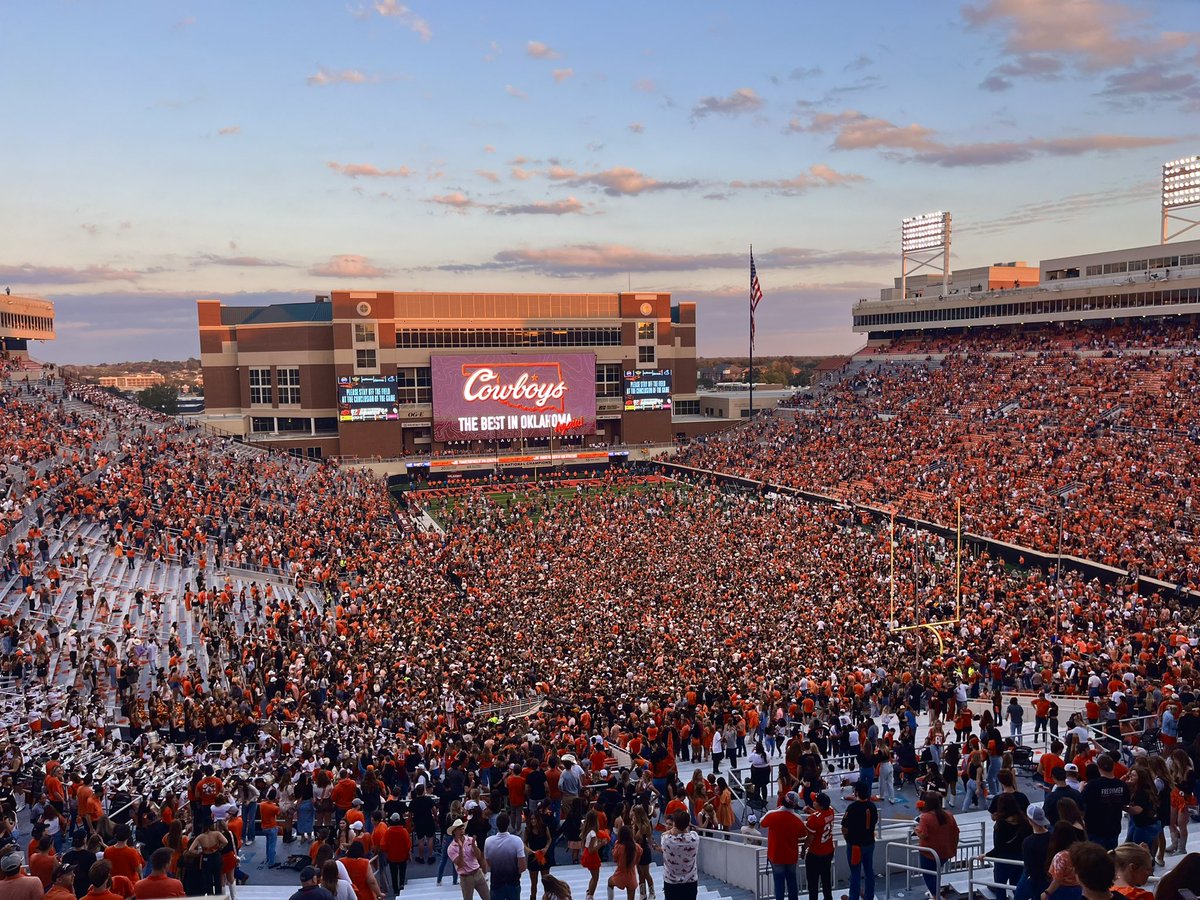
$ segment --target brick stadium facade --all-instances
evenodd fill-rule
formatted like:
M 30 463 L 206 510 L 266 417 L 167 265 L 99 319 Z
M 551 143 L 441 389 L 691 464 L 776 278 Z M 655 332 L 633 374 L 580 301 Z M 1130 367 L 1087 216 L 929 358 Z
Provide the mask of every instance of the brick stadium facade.
M 199 335 L 206 396 L 205 420 L 216 428 L 308 457 L 383 458 L 453 452 L 549 448 L 550 438 L 532 434 L 517 441 L 459 441 L 450 447 L 434 438 L 431 358 L 438 354 L 509 353 L 534 360 L 539 354 L 585 352 L 596 355 L 596 430 L 592 433 L 553 438 L 554 448 L 597 445 L 661 443 L 717 429 L 721 423 L 701 421 L 697 394 L 695 303 L 672 303 L 669 292 L 573 294 L 378 292 L 338 291 L 310 302 L 234 308 L 211 298 L 198 300 Z M 397 376 L 397 418 L 386 421 L 339 421 L 338 378 L 347 376 Z M 631 369 L 672 369 L 672 409 L 625 411 L 622 376 Z

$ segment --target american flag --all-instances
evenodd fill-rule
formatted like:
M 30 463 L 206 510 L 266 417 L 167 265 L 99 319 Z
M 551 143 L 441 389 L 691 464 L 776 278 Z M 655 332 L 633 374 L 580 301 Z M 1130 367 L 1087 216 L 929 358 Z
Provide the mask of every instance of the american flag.
M 763 297 L 762 291 L 756 271 L 752 249 L 750 255 L 750 348 L 753 353 L 755 333 L 755 322 L 754 315 L 758 305 Z

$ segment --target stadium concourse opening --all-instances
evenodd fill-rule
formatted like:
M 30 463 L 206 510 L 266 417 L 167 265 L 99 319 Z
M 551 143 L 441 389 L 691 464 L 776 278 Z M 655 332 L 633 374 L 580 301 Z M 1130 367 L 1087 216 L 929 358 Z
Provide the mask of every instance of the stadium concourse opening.
M 359 888 L 393 894 L 407 877 L 424 893 L 457 896 L 459 888 L 433 879 L 462 829 L 482 842 L 503 812 L 530 847 L 533 870 L 549 865 L 580 893 L 591 875 L 579 862 L 586 839 L 605 878 L 614 865 L 603 838 L 630 822 L 659 882 L 665 812 L 699 826 L 701 880 L 713 897 L 770 894 L 769 847 L 755 818 L 782 804 L 825 829 L 824 793 L 853 836 L 852 793 L 877 807 L 875 867 L 892 876 L 920 867 L 938 804 L 953 808 L 958 838 L 939 842 L 933 888 L 1005 881 L 1015 873 L 979 859 L 1006 836 L 984 809 L 993 796 L 1012 827 L 1024 827 L 1018 798 L 1059 797 L 1081 778 L 1084 799 L 1115 789 L 1120 805 L 1084 804 L 1086 834 L 1106 846 L 1130 832 L 1170 866 L 1185 866 L 1199 737 L 1196 482 L 1200 450 L 1200 340 L 1191 314 L 880 340 L 784 408 L 683 448 L 669 463 L 633 462 L 586 474 L 545 471 L 517 482 L 493 471 L 389 497 L 384 481 L 364 470 L 267 451 L 152 412 L 46 370 L 4 370 L 0 424 L 4 516 L 0 528 L 0 689 L 6 773 L 0 806 L 21 813 L 0 835 L 54 881 L 49 851 L 80 841 L 90 877 L 128 897 L 142 868 L 124 847 L 127 824 L 143 856 L 165 845 L 165 864 L 192 894 L 284 883 L 273 869 L 340 858 Z M 844 884 L 853 858 L 836 826 L 832 877 Z M 954 607 L 962 618 L 932 635 L 905 625 L 945 621 Z M 1047 878 L 1037 853 L 1017 876 Z M 953 526 L 961 502 L 966 536 L 960 555 Z M 916 803 L 928 804 L 913 838 Z

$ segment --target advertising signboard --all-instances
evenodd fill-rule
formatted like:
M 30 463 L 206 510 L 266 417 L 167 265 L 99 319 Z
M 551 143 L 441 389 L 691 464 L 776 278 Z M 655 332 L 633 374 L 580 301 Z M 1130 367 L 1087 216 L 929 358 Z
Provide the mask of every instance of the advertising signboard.
M 672 369 L 648 369 L 626 370 L 624 374 L 624 411 L 671 410 Z
M 431 361 L 434 425 L 433 437 L 436 441 L 504 439 L 592 434 L 596 431 L 595 357 L 594 353 L 551 352 L 531 354 L 492 353 L 463 355 L 433 355 Z
M 366 375 L 362 376 L 338 376 L 338 417 L 340 422 L 357 422 L 395 420 L 399 418 L 397 403 L 397 376 Z

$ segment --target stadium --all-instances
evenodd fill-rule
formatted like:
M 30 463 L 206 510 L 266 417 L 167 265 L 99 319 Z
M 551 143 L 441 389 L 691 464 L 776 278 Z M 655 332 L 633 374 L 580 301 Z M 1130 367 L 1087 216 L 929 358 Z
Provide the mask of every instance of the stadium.
M 178 877 L 185 893 L 282 898 L 324 862 L 340 863 L 355 895 L 456 896 L 446 877 L 474 878 L 471 849 L 513 829 L 532 890 L 593 895 L 598 881 L 643 856 L 642 896 L 679 895 L 665 851 L 694 853 L 705 898 L 779 894 L 805 845 L 801 879 L 894 897 L 906 890 L 1040 892 L 1051 873 L 1021 857 L 1022 840 L 1048 833 L 1060 870 L 1089 847 L 1132 839 L 1167 869 L 1187 872 L 1200 738 L 1198 679 L 1200 401 L 1200 240 L 1067 257 L 911 276 L 852 310 L 866 345 L 814 389 L 732 428 L 695 428 L 695 311 L 667 295 L 445 295 L 336 292 L 315 302 L 250 308 L 198 301 L 208 421 L 160 416 L 34 361 L 26 341 L 53 337 L 53 307 L 4 322 L 2 579 L 5 827 L 29 852 L 3 857 L 6 875 L 27 867 L 78 896 L 102 855 L 113 894 L 131 897 L 142 878 Z M 949 216 L 940 232 L 912 250 L 949 249 Z

